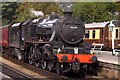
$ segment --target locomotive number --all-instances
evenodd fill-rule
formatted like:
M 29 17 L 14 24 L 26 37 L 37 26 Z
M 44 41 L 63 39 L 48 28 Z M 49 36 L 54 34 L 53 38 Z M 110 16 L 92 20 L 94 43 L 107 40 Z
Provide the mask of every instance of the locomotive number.
M 75 26 L 70 26 L 70 29 L 77 29 L 77 27 Z

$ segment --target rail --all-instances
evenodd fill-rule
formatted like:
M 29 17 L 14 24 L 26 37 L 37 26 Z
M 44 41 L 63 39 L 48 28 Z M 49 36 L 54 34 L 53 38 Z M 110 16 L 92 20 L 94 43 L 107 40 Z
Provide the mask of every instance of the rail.
M 33 80 L 32 77 L 29 76 L 11 67 L 7 65 L 2 63 L 3 64 L 0 64 L 2 67 L 2 73 L 3 73 L 9 76 L 13 79 L 21 78 L 22 79 L 26 79 Z
M 4 60 L 3 64 L 4 62 L 9 62 L 9 63 L 5 63 L 6 64 L 10 65 L 8 64 L 11 63 L 13 64 L 12 66 L 12 68 L 14 64 L 15 66 L 16 66 L 18 70 L 21 70 L 21 66 L 23 68 L 22 72 L 28 75 L 31 75 L 29 76 L 34 78 L 32 79 L 37 79 L 37 80 L 41 79 L 39 80 L 44 79 L 52 80 L 57 79 L 64 79 L 62 80 L 66 79 L 64 80 L 69 80 L 69 78 L 64 76 L 55 74 L 55 73 L 44 70 L 40 68 L 38 68 L 32 65 L 30 65 L 26 63 L 16 60 L 13 58 L 6 56 L 8 55 L 3 54 L 2 57 L 3 57 L 2 60 L 3 58 L 2 62 Z

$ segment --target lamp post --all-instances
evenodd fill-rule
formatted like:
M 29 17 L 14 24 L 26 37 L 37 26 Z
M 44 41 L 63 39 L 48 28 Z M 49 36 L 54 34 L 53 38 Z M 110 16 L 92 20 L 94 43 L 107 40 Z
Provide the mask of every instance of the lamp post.
M 115 54 L 114 45 L 114 38 L 115 38 L 114 34 L 114 30 L 115 24 L 114 26 L 113 21 L 110 21 L 110 22 L 109 26 L 108 24 L 109 30 L 112 34 L 112 54 Z

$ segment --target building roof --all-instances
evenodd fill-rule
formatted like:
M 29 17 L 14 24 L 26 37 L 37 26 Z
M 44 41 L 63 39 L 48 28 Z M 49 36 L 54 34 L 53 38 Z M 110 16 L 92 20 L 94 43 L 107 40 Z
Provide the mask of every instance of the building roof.
M 85 24 L 85 28 L 103 28 L 109 25 L 110 22 L 101 22 L 99 23 L 93 23 Z M 120 20 L 113 20 L 113 24 L 117 27 L 120 27 Z
M 98 23 L 93 23 L 85 24 L 85 28 L 103 28 L 110 22 L 102 22 Z
M 116 27 L 120 27 L 120 20 L 114 20 L 113 23 Z

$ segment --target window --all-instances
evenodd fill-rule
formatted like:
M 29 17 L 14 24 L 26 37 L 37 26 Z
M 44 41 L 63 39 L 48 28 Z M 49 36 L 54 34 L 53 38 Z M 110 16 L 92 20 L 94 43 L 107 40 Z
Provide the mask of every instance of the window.
M 95 30 L 93 30 L 92 34 L 92 38 L 95 38 Z
M 120 39 L 120 28 L 119 27 L 118 33 L 119 35 L 118 35 Z
M 118 38 L 118 29 L 116 29 L 116 38 Z
M 85 38 L 89 38 L 89 30 L 86 30 L 85 33 Z

